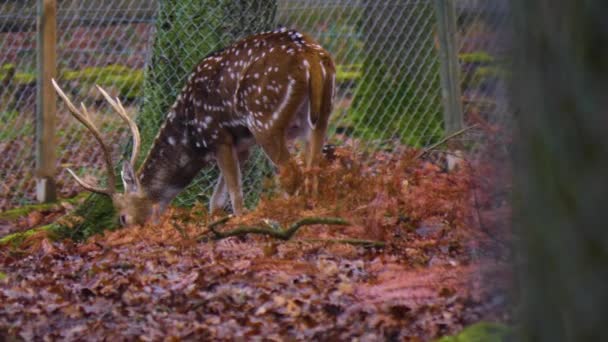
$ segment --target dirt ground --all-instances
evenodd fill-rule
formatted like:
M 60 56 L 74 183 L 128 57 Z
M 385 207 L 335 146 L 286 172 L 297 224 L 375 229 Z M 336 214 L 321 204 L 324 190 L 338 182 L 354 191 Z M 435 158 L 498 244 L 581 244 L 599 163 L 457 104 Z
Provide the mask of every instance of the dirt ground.
M 35 340 L 135 339 L 146 340 L 352 340 L 428 340 L 457 332 L 466 326 L 479 321 L 510 322 L 512 272 L 509 263 L 509 241 L 508 172 L 495 163 L 485 165 L 466 163 L 449 174 L 435 164 L 416 157 L 417 151 L 395 151 L 361 155 L 347 147 L 334 150 L 319 172 L 322 187 L 317 197 L 298 195 L 288 198 L 278 195 L 264 197 L 254 210 L 216 229 L 225 232 L 245 225 L 273 229 L 287 226 L 305 217 L 337 217 L 349 222 L 345 225 L 315 224 L 301 227 L 290 240 L 284 241 L 262 235 L 246 235 L 217 240 L 208 225 L 219 217 L 208 217 L 204 204 L 187 210 L 172 208 L 158 225 L 128 227 L 92 237 L 83 243 L 50 240 L 42 233 L 34 235 L 18 247 L 0 246 L 0 338 Z M 27 217 L 12 223 L 28 227 Z M 498 188 L 496 178 L 504 180 Z

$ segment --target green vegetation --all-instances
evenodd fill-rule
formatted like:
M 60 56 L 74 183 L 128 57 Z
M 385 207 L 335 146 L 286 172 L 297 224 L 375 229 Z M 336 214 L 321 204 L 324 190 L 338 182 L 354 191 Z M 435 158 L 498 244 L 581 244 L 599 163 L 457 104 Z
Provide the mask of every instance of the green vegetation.
M 13 84 L 19 85 L 28 84 L 34 83 L 36 80 L 36 76 L 35 72 L 23 71 L 16 71 L 16 64 L 8 63 L 0 66 L 0 81 L 4 81 L 6 82 L 10 80 Z
M 57 203 L 51 203 L 33 204 L 21 206 L 13 209 L 10 209 L 0 213 L 0 220 L 4 220 L 11 221 L 25 216 L 34 211 L 50 211 L 60 209 L 63 203 L 75 204 L 81 201 L 88 194 L 82 193 L 74 197 L 63 200 Z
M 439 95 L 440 86 L 438 77 L 422 80 L 414 74 L 404 73 L 396 78 L 387 65 L 381 61 L 369 61 L 365 64 L 367 68 L 359 80 L 350 114 L 349 124 L 353 127 L 357 136 L 368 140 L 398 139 L 403 143 L 413 146 L 425 146 L 440 139 L 443 133 L 442 127 L 443 123 Z M 427 61 L 425 66 L 431 75 L 436 74 L 438 64 Z
M 502 67 L 498 66 L 484 66 L 482 67 L 478 67 L 473 74 L 471 81 L 471 86 L 478 86 L 490 80 L 499 78 L 504 79 L 509 78 L 509 72 Z
M 466 328 L 456 335 L 444 337 L 435 341 L 437 342 L 496 342 L 509 341 L 513 340 L 513 330 L 507 326 L 497 323 L 481 322 L 472 325 Z
M 120 97 L 127 100 L 134 100 L 142 95 L 143 83 L 143 70 L 133 69 L 120 65 L 110 65 L 101 67 L 90 67 L 79 70 L 62 70 L 59 78 L 64 81 L 79 81 L 79 89 L 85 97 L 91 88 L 96 84 L 106 88 L 113 88 L 118 91 Z M 36 80 L 36 73 L 27 71 L 15 71 L 15 64 L 5 64 L 0 67 L 0 82 L 5 82 L 8 87 L 15 88 L 35 84 Z M 13 91 L 9 91 L 6 95 L 13 95 Z M 5 116 L 0 116 L 1 119 Z
M 505 79 L 509 77 L 509 73 L 507 69 L 504 65 L 504 62 L 498 59 L 484 51 L 477 51 L 475 52 L 459 54 L 459 60 L 462 66 L 463 71 L 462 78 L 462 88 L 465 89 L 477 88 L 496 79 Z
M 12 129 L 0 130 L 0 141 L 11 141 L 23 136 L 33 136 L 35 129 L 34 123 L 30 120 L 24 120 L 20 117 L 20 113 L 15 110 L 10 110 L 6 111 L 0 111 L 0 122 L 3 126 L 8 127 L 17 127 L 20 129 Z
M 359 25 L 360 20 L 365 16 L 364 7 L 354 6 L 347 6 L 341 7 L 336 11 L 328 11 L 327 8 L 319 7 L 310 7 L 302 6 L 296 11 L 283 11 L 281 16 L 276 21 L 280 23 L 289 23 L 294 27 L 317 38 L 319 43 L 331 53 L 335 60 L 336 64 L 361 64 L 364 60 L 366 48 Z
M 425 146 L 439 140 L 443 134 L 443 124 L 438 53 L 433 44 L 432 27 L 432 19 L 425 26 L 418 23 L 415 18 L 434 18 L 435 12 L 432 4 L 413 3 L 407 5 L 404 11 L 411 14 L 404 19 L 402 12 L 373 11 L 367 14 L 369 19 L 361 23 L 360 31 L 365 32 L 365 52 L 361 70 L 363 75 L 358 79 L 353 101 L 348 117 L 343 123 L 361 138 L 391 144 L 396 140 L 412 146 Z M 386 32 L 383 27 L 393 27 L 392 32 Z M 400 42 L 397 47 L 394 42 Z
M 477 63 L 486 64 L 495 62 L 495 58 L 486 52 L 484 51 L 475 51 L 477 52 L 467 53 L 463 53 L 459 55 L 459 59 L 461 63 Z
M 144 76 L 143 70 L 133 69 L 120 65 L 110 65 L 102 67 L 88 67 L 81 70 L 66 70 L 62 72 L 60 78 L 64 81 L 80 81 L 82 90 L 87 90 L 96 84 L 106 88 L 111 87 L 115 87 L 123 99 L 133 100 L 142 95 Z M 337 73 L 336 78 L 338 82 L 343 82 L 354 81 L 360 78 L 362 74 L 361 69 L 363 64 L 359 63 L 357 64 L 337 65 Z M 30 84 L 36 81 L 36 74 L 33 72 L 16 72 L 12 81 L 13 84 Z M 14 64 L 5 64 L 0 69 L 0 80 L 8 76 L 14 68 Z
M 11 63 L 8 63 L 1 66 L 0 67 L 0 80 L 4 80 L 8 78 L 11 78 L 13 74 L 14 76 L 15 70 L 15 65 Z
M 362 64 L 351 64 L 347 65 L 338 64 L 336 67 L 336 80 L 338 83 L 351 82 L 359 80 L 363 76 L 362 69 Z
M 90 194 L 86 201 L 67 217 L 67 220 L 74 223 L 69 225 L 63 224 L 56 228 L 53 232 L 58 239 L 69 238 L 78 241 L 83 240 L 90 236 L 100 233 L 108 229 L 110 230 L 118 228 L 117 223 L 116 214 L 111 199 L 107 196 L 96 194 Z
M 4 246 L 9 245 L 13 247 L 19 247 L 23 241 L 29 237 L 39 232 L 48 231 L 52 225 L 43 226 L 27 230 L 20 232 L 9 234 L 0 238 L 0 246 Z
M 134 99 L 141 96 L 143 83 L 143 70 L 133 69 L 120 65 L 110 65 L 102 67 L 89 67 L 81 70 L 73 71 L 64 71 L 61 78 L 66 81 L 70 81 L 77 80 L 83 83 L 82 88 L 89 89 L 92 85 L 97 84 L 103 87 L 115 87 L 119 92 L 121 97 L 127 99 Z

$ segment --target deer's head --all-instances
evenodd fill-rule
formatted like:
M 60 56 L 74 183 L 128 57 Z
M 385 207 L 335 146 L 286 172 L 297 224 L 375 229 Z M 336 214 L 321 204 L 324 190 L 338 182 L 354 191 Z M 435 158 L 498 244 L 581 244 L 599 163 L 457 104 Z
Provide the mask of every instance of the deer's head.
M 134 170 L 140 147 L 140 133 L 135 123 L 127 114 L 122 104 L 118 98 L 113 99 L 105 90 L 98 86 L 97 87 L 106 100 L 111 106 L 128 125 L 133 137 L 132 153 L 130 161 L 125 161 L 122 166 L 121 176 L 124 187 L 124 193 L 117 192 L 116 185 L 116 178 L 112 159 L 111 146 L 104 142 L 99 131 L 92 121 L 85 105 L 81 102 L 81 110 L 76 107 L 53 79 L 52 83 L 57 93 L 65 102 L 72 115 L 85 126 L 91 132 L 102 148 L 108 178 L 106 188 L 91 184 L 77 176 L 70 168 L 66 169 L 82 187 L 89 191 L 109 196 L 112 200 L 114 207 L 119 215 L 120 225 L 143 224 L 152 216 L 157 214 L 157 204 L 147 196 L 143 190 Z

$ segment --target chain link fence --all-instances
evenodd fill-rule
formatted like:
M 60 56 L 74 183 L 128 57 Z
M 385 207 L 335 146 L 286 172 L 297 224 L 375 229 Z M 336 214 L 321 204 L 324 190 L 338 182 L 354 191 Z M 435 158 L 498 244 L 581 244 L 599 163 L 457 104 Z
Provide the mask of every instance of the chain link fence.
M 333 54 L 337 67 L 337 92 L 329 139 L 333 144 L 357 143 L 361 149 L 392 149 L 397 145 L 424 147 L 444 137 L 439 48 L 434 0 L 278 0 L 276 8 L 269 8 L 278 24 L 309 33 Z M 182 20 L 179 25 L 192 25 L 191 35 L 176 38 L 154 52 L 155 28 L 162 15 L 162 2 L 138 0 L 58 0 L 58 81 L 71 97 L 88 105 L 95 122 L 112 145 L 117 162 L 120 158 L 130 138 L 124 124 L 102 99 L 93 86 L 99 84 L 121 98 L 130 115 L 134 116 L 144 107 L 157 109 L 159 119 L 182 87 L 167 86 L 162 96 L 144 92 L 147 66 L 172 57 L 172 51 L 183 49 L 200 52 L 182 55 L 174 82 L 182 82 L 189 71 L 210 49 L 220 47 L 237 38 L 262 29 L 252 25 L 250 32 L 237 32 L 227 26 L 220 35 Z M 36 78 L 36 1 L 9 1 L 0 2 L 0 83 L 0 210 L 34 201 Z M 508 77 L 509 16 L 508 2 L 504 0 L 456 0 L 458 55 L 465 125 L 481 127 L 462 137 L 466 151 L 476 152 L 492 134 L 494 126 L 508 124 L 509 110 L 500 99 L 505 96 L 505 81 Z M 69 166 L 79 173 L 103 178 L 103 163 L 100 149 L 83 127 L 70 116 L 63 103 L 59 100 L 57 116 L 58 189 L 61 197 L 73 196 L 80 190 L 63 169 Z M 226 15 L 242 15 L 238 19 L 247 22 L 262 9 L 234 1 L 228 11 L 207 11 L 205 20 L 221 23 Z M 247 169 L 248 193 L 253 199 L 269 169 L 258 152 Z M 183 205 L 207 196 L 211 188 L 210 177 L 201 177 L 179 200 Z M 158 127 L 158 123 L 139 122 L 142 131 Z M 172 8 L 172 13 L 179 13 L 182 8 Z M 180 6 L 196 6 L 183 1 Z
M 458 1 L 456 6 L 457 14 L 459 59 L 461 70 L 460 79 L 464 117 L 466 125 L 470 126 L 475 125 L 480 128 L 472 131 L 462 138 L 469 145 L 469 155 L 485 159 L 492 158 L 491 153 L 497 153 L 503 156 L 507 153 L 506 148 L 510 146 L 512 113 L 508 105 L 508 83 L 510 75 L 510 59 L 512 43 L 512 28 L 509 1 L 504 0 L 481 1 L 477 0 Z
M 94 121 L 111 144 L 117 161 L 127 132 L 125 128 L 94 88 L 94 84 L 99 84 L 115 95 L 120 95 L 130 113 L 134 114 L 141 101 L 143 73 L 153 37 L 155 6 L 144 1 L 66 1 L 57 2 L 57 79 L 67 93 L 76 101 L 82 101 L 88 106 Z M 0 209 L 35 202 L 35 128 L 37 60 L 36 40 L 37 1 L 3 1 L 0 5 L 0 77 L 2 84 L 0 92 L 0 190 Z M 58 100 L 56 136 L 58 171 L 57 179 L 59 195 L 63 197 L 74 196 L 79 190 L 65 170 L 69 166 L 82 174 L 85 170 L 93 176 L 101 176 L 103 172 L 103 159 L 100 149 L 83 126 L 70 116 L 64 104 Z

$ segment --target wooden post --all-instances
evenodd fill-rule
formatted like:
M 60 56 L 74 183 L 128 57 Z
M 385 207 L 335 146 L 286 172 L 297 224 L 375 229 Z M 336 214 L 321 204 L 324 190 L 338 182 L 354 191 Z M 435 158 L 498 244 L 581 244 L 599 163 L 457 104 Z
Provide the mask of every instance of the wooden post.
M 457 27 L 454 0 L 435 0 L 438 27 L 439 51 L 441 64 L 440 69 L 442 89 L 442 98 L 444 110 L 444 123 L 446 136 L 461 130 L 464 126 L 461 99 L 460 79 L 459 75 L 458 48 L 456 38 Z M 455 154 L 448 154 L 448 168 L 451 169 L 459 162 L 453 158 L 460 153 L 454 150 Z M 460 149 L 452 143 L 449 148 L 455 150 Z
M 38 54 L 37 99 L 36 128 L 36 193 L 38 202 L 50 202 L 56 200 L 56 185 L 55 181 L 56 167 L 55 123 L 56 101 L 56 95 L 51 84 L 51 79 L 56 77 L 56 45 L 57 33 L 56 24 L 57 20 L 56 16 L 57 12 L 56 0 L 38 0 L 37 47 Z

